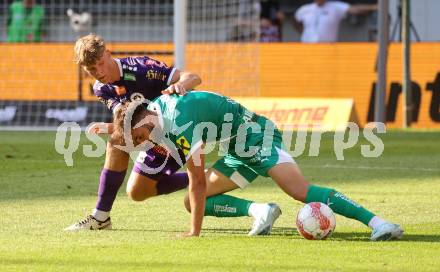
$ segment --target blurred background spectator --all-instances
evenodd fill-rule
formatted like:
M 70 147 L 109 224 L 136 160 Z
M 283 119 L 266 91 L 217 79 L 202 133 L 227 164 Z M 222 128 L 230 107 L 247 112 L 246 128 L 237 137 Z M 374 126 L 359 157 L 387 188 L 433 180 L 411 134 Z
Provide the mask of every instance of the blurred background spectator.
M 367 14 L 368 13 L 377 10 L 377 4 L 361 4 L 351 5 L 347 3 L 339 1 L 315 0 L 314 3 L 306 4 L 302 6 L 295 12 L 294 21 L 294 26 L 301 34 L 301 41 L 310 43 L 319 42 L 334 42 L 338 41 L 339 28 L 341 22 L 348 14 L 355 15 Z
M 33 22 L 40 22 L 41 30 L 40 34 L 36 31 L 34 40 L 44 39 L 45 42 L 71 42 L 75 40 L 78 34 L 72 30 L 71 19 L 65 14 L 69 8 L 78 13 L 87 12 L 93 15 L 93 31 L 102 35 L 111 37 L 111 41 L 147 41 L 151 42 L 172 41 L 173 35 L 172 27 L 173 5 L 173 0 L 154 0 L 132 1 L 128 5 L 118 0 L 95 1 L 79 0 L 63 1 L 57 0 L 31 1 L 35 11 L 37 6 L 43 6 L 43 19 L 34 18 Z M 189 25 L 189 40 L 234 41 L 255 41 L 260 39 L 259 33 L 263 32 L 262 39 L 265 36 L 258 17 L 270 18 L 271 23 L 269 29 L 269 37 L 278 35 L 282 42 L 296 42 L 301 40 L 301 33 L 295 30 L 292 21 L 297 10 L 304 5 L 314 3 L 314 0 L 277 0 L 275 5 L 270 3 L 275 9 L 267 15 L 263 15 L 262 6 L 271 1 L 257 0 L 231 0 L 218 15 L 232 14 L 231 18 L 242 17 L 236 24 L 235 29 L 226 23 L 222 29 L 218 26 L 211 25 L 217 29 L 209 33 L 203 33 L 197 30 L 202 22 L 205 26 L 212 24 L 203 17 L 194 17 L 193 25 Z M 337 41 L 348 42 L 371 42 L 376 41 L 377 20 L 377 12 L 372 12 L 359 15 L 347 13 L 346 17 L 340 22 Z M 439 18 L 437 14 L 440 7 L 440 0 L 420 0 L 413 2 L 411 16 L 411 20 L 419 33 L 422 41 L 439 41 L 440 33 L 440 28 L 432 26 L 438 25 Z M 29 41 L 24 38 L 18 39 L 19 29 L 25 29 L 16 25 L 25 26 L 24 19 L 25 15 L 16 17 L 22 23 L 12 22 L 12 7 L 19 7 L 18 2 L 23 6 L 28 0 L 2 0 L 0 4 L 0 42 L 16 40 Z M 398 8 L 399 0 L 389 0 L 389 11 L 391 18 L 390 27 L 394 26 L 399 19 Z M 352 6 L 377 4 L 377 0 L 339 0 Z M 209 6 L 210 0 L 198 0 L 188 2 L 197 8 L 202 10 Z M 284 17 L 277 17 L 276 13 L 282 13 Z M 274 20 L 278 29 L 272 28 Z M 19 9 L 15 8 L 15 14 L 19 14 Z M 327 0 L 329 4 L 335 1 Z
M 280 5 L 278 0 L 261 0 L 260 3 L 261 8 L 260 15 L 260 42 L 282 42 L 282 28 L 284 20 L 284 13 L 280 9 Z
M 7 42 L 40 42 L 44 31 L 45 12 L 43 7 L 35 2 L 35 0 L 24 0 L 22 1 L 16 1 L 9 5 L 9 9 L 7 27 Z

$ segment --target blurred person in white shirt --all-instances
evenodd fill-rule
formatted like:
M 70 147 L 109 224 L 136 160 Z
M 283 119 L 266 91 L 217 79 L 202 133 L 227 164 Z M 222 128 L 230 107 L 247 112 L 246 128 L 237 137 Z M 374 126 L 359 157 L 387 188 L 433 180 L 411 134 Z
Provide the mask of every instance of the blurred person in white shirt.
M 341 21 L 349 14 L 355 15 L 364 14 L 377 10 L 377 4 L 360 4 L 352 5 L 339 1 L 314 0 L 314 3 L 307 4 L 300 7 L 296 12 L 294 18 L 294 26 L 301 34 L 301 41 L 309 43 L 328 42 L 336 42 L 338 38 L 338 34 Z

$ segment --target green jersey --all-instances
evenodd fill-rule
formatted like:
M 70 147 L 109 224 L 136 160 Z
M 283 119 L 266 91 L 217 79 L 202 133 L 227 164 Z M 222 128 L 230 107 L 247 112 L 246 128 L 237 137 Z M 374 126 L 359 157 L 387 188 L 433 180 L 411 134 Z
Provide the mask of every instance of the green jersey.
M 161 129 L 160 137 L 166 137 L 162 142 L 172 150 L 177 150 L 180 156 L 186 159 L 198 149 L 203 143 L 220 142 L 219 154 L 222 158 L 217 161 L 212 167 L 230 179 L 242 188 L 253 181 L 259 175 L 267 177 L 270 169 L 274 166 L 281 163 L 295 163 L 282 144 L 282 134 L 269 119 L 251 112 L 241 105 L 228 97 L 209 92 L 190 92 L 184 96 L 172 95 L 163 95 L 148 105 L 148 109 L 155 111 L 158 115 Z M 205 152 L 210 151 L 205 147 Z
M 41 42 L 41 36 L 42 26 L 44 18 L 44 11 L 43 7 L 39 5 L 35 5 L 30 8 L 25 7 L 22 1 L 16 1 L 10 5 L 10 15 L 8 29 L 8 33 L 7 42 Z
M 210 92 L 200 91 L 187 93 L 185 96 L 171 95 L 163 95 L 159 97 L 150 104 L 148 108 L 157 112 L 161 123 L 163 132 L 170 141 L 179 149 L 184 153 L 186 157 L 201 146 L 203 142 L 214 142 L 235 139 L 239 130 L 240 125 L 251 120 L 255 114 L 249 111 L 238 103 L 227 97 Z

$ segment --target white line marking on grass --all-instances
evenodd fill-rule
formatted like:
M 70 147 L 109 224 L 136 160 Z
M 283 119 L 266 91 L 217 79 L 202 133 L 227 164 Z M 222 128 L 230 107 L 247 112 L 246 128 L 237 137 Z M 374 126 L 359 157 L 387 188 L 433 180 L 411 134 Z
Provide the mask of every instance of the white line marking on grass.
M 323 165 L 300 165 L 300 167 L 314 168 L 316 167 L 327 168 L 346 169 L 350 169 L 371 170 L 406 170 L 413 171 L 432 172 L 439 172 L 440 174 L 440 169 L 434 168 L 412 168 L 406 167 L 376 166 L 349 166 L 337 165 L 325 164 Z

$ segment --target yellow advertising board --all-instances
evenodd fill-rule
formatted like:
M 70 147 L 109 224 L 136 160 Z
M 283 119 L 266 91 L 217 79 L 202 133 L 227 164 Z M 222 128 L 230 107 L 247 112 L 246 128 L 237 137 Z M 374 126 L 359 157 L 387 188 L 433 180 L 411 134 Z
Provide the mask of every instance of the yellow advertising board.
M 292 129 L 296 130 L 309 129 L 316 129 L 326 131 L 335 131 L 345 125 L 350 119 L 353 107 L 353 99 L 338 99 L 316 98 L 278 98 L 270 97 L 266 98 L 254 97 L 235 97 L 234 99 L 252 111 L 264 116 L 274 121 L 279 128 L 284 129 Z

